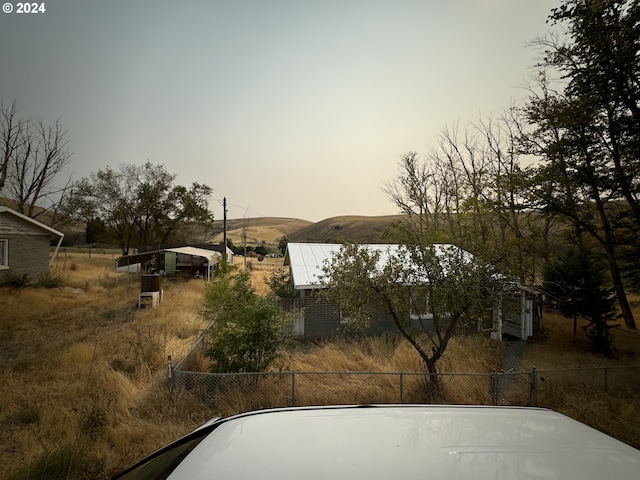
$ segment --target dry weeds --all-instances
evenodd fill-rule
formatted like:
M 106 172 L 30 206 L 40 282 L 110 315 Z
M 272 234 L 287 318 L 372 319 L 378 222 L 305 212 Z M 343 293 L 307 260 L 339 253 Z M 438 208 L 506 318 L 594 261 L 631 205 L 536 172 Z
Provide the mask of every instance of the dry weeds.
M 4 392 L 0 399 L 0 478 L 17 479 L 51 478 L 55 466 L 65 475 L 71 465 L 69 478 L 105 478 L 189 431 L 211 416 L 232 414 L 247 409 L 247 395 L 230 390 L 215 412 L 190 394 L 169 394 L 166 381 L 166 355 L 178 361 L 195 341 L 206 324 L 199 314 L 204 293 L 203 280 L 164 282 L 165 302 L 158 308 L 136 309 L 139 280 L 134 276 L 122 276 L 116 281 L 113 269 L 114 253 L 75 254 L 65 253 L 56 262 L 52 271 L 63 279 L 61 288 L 0 289 L 0 373 Z M 421 370 L 419 359 L 411 347 L 393 335 L 375 339 L 299 344 L 285 355 L 277 367 L 280 371 L 408 372 Z M 606 360 L 584 352 L 584 337 L 572 343 L 572 322 L 548 315 L 545 320 L 545 336 L 527 347 L 521 366 L 542 368 L 640 363 L 640 337 L 620 332 L 616 334 L 621 360 Z M 635 424 L 637 401 L 622 396 L 611 401 L 598 394 L 584 395 L 569 389 L 551 389 L 558 402 L 572 406 L 567 413 L 633 444 L 640 445 Z M 336 403 L 337 399 L 348 398 L 355 402 L 381 402 L 396 386 L 391 375 L 365 386 L 361 377 L 345 375 L 322 381 L 310 375 L 297 380 L 297 402 L 302 405 L 322 392 L 325 403 Z M 504 345 L 475 337 L 454 338 L 440 364 L 443 372 L 488 372 L 499 365 Z M 461 403 L 480 403 L 486 396 L 486 385 L 468 388 L 457 398 L 454 383 L 443 385 L 450 396 Z M 291 399 L 273 397 L 274 389 L 265 388 L 251 406 L 266 407 L 284 404 Z M 251 271 L 255 289 L 262 292 L 271 268 L 265 263 Z M 393 393 L 387 401 L 397 402 Z
M 52 473 L 56 461 L 69 462 L 74 455 L 84 467 L 84 475 L 100 478 L 113 473 L 197 426 L 211 414 L 207 407 L 190 398 L 169 396 L 165 376 L 167 354 L 179 358 L 185 354 L 203 329 L 204 321 L 199 314 L 204 288 L 204 281 L 164 282 L 165 302 L 158 308 L 137 310 L 138 279 L 121 276 L 116 283 L 112 254 L 75 254 L 65 253 L 55 262 L 52 272 L 62 278 L 62 287 L 54 289 L 31 288 L 11 290 L 3 288 L 0 310 L 0 357 L 4 391 L 0 401 L 0 478 L 41 478 Z M 87 473 L 81 458 L 94 465 L 95 470 Z

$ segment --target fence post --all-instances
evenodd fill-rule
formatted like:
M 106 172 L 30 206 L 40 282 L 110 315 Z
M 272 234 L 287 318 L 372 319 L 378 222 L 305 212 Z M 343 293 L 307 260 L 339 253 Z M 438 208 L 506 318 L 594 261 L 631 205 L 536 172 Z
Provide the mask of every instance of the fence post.
M 291 406 L 296 406 L 295 391 L 295 373 L 292 372 L 291 377 L 292 375 L 291 390 Z
M 537 375 L 536 368 L 534 365 L 530 374 L 529 397 L 529 405 L 537 405 Z
M 400 380 L 399 384 L 400 392 L 400 403 L 403 403 L 403 374 L 401 371 L 400 376 Z
M 608 393 L 608 369 L 606 366 L 604 369 L 604 389 L 605 393 Z
M 499 395 L 499 378 L 498 374 L 495 369 L 493 369 L 490 378 L 490 393 L 491 399 L 494 405 L 498 405 Z
M 171 355 L 168 355 L 167 360 L 168 377 L 169 383 L 169 388 L 171 392 L 172 390 L 172 368 L 173 370 L 172 363 L 172 359 Z

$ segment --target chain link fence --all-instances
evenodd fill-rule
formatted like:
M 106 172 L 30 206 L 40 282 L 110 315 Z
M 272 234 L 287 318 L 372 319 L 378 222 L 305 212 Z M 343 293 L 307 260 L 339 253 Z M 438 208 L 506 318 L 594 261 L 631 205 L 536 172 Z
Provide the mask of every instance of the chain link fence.
M 256 373 L 206 373 L 180 370 L 169 366 L 170 388 L 175 392 L 187 391 L 221 411 L 234 413 L 261 408 L 314 405 L 386 403 L 423 403 L 542 406 L 558 410 L 565 408 L 577 399 L 587 396 L 609 395 L 632 398 L 640 395 L 640 366 L 572 369 L 518 371 L 462 374 L 441 373 L 435 379 L 426 373 L 402 372 L 278 372 Z

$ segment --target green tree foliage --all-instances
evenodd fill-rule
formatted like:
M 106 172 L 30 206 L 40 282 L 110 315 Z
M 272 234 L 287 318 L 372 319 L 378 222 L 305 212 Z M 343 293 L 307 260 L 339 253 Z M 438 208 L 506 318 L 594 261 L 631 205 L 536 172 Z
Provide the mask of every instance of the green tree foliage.
M 537 41 L 543 53 L 537 84 L 524 110 L 525 115 L 535 130 L 525 141 L 526 151 L 543 157 L 535 181 L 534 195 L 539 207 L 564 218 L 573 228 L 576 241 L 584 234 L 597 241 L 607 261 L 614 290 L 627 327 L 635 328 L 635 322 L 626 294 L 620 261 L 621 245 L 625 242 L 637 249 L 640 226 L 640 185 L 637 181 L 640 165 L 640 72 L 637 59 L 640 54 L 640 7 L 637 1 L 587 0 L 564 0 L 559 7 L 552 10 L 550 21 L 563 27 L 565 35 L 551 34 Z M 561 76 L 560 81 L 553 81 L 554 76 Z
M 353 322 L 365 325 L 375 321 L 381 312 L 391 316 L 401 334 L 416 350 L 430 375 L 429 390 L 430 400 L 436 400 L 440 393 L 437 364 L 445 352 L 450 339 L 461 326 L 467 323 L 474 323 L 485 317 L 500 293 L 500 286 L 496 283 L 493 268 L 454 246 L 433 245 L 428 239 L 414 233 L 413 242 L 402 243 L 396 255 L 358 245 L 344 245 L 324 269 L 324 278 L 329 298 L 348 313 Z
M 153 244 L 165 244 L 174 239 L 181 227 L 190 222 L 207 225 L 214 220 L 208 208 L 208 199 L 212 191 L 207 185 L 194 183 L 189 187 L 173 184 L 177 175 L 169 173 L 163 165 L 155 165 L 148 162 L 141 166 L 129 164 L 123 165 L 117 170 L 107 167 L 76 183 L 66 205 L 67 214 L 91 224 L 102 222 L 105 228 L 104 236 L 110 236 L 121 246 L 123 254 L 127 254 L 131 246 Z
M 267 280 L 267 283 L 274 295 L 280 298 L 295 298 L 299 297 L 299 292 L 294 289 L 291 281 L 289 272 L 282 269 L 275 269 Z
M 287 334 L 288 317 L 278 306 L 274 298 L 258 296 L 252 289 L 248 275 L 244 272 L 224 276 L 208 286 L 205 299 L 206 317 L 215 318 L 208 340 L 208 344 L 205 355 L 212 360 L 211 371 L 216 372 L 257 372 L 266 371 L 279 354 Z
M 611 324 L 616 319 L 615 298 L 611 289 L 605 287 L 605 271 L 594 261 L 593 257 L 586 249 L 573 247 L 566 252 L 555 261 L 548 263 L 544 271 L 544 277 L 543 290 L 560 301 L 560 309 L 566 316 L 579 315 L 588 319 L 589 323 L 584 329 L 594 351 L 609 357 L 614 356 L 616 352 L 611 331 L 616 325 Z
M 283 255 L 285 255 L 287 248 L 288 243 L 288 239 L 286 235 L 279 239 L 278 246 L 278 251 Z
M 85 231 L 85 242 L 90 245 L 96 243 L 110 243 L 111 239 L 109 237 L 106 231 L 107 230 L 105 224 L 103 220 L 99 218 L 92 218 L 87 221 Z

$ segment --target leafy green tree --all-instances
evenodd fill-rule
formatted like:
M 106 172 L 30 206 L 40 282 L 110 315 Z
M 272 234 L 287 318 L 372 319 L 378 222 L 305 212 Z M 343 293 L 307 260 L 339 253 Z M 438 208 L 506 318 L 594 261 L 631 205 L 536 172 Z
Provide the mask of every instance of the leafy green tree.
M 181 227 L 190 222 L 207 225 L 214 220 L 208 208 L 208 199 L 212 191 L 207 185 L 194 183 L 189 187 L 173 184 L 177 175 L 169 173 L 163 165 L 155 165 L 148 162 L 143 165 L 123 165 L 117 170 L 107 167 L 76 183 L 66 205 L 67 213 L 88 223 L 98 219 L 104 223 L 106 233 L 115 239 L 121 246 L 123 254 L 127 254 L 131 246 L 151 244 L 166 244 L 177 235 Z
M 99 218 L 92 218 L 87 222 L 85 232 L 85 241 L 87 244 L 102 243 L 108 243 L 111 239 L 107 236 L 106 232 L 106 228 L 104 222 Z
M 493 268 L 454 246 L 434 245 L 425 237 L 412 231 L 412 241 L 402 244 L 396 254 L 362 245 L 344 245 L 324 269 L 324 278 L 329 298 L 348 313 L 354 323 L 366 325 L 374 321 L 382 313 L 390 315 L 402 336 L 410 343 L 419 355 L 429 374 L 428 394 L 431 400 L 439 399 L 441 392 L 437 364 L 444 354 L 451 338 L 461 326 L 469 322 L 474 323 L 485 317 L 501 292 Z
M 205 355 L 212 360 L 211 371 L 216 372 L 264 372 L 278 357 L 287 334 L 288 318 L 285 312 L 280 310 L 274 298 L 258 296 L 253 290 L 247 273 L 238 273 L 224 276 L 208 286 L 205 301 L 205 315 L 215 319 L 208 340 L 208 344 Z
M 285 255 L 288 243 L 288 239 L 286 235 L 279 239 L 278 247 L 277 247 L 279 251 L 282 255 Z
M 299 297 L 299 292 L 294 289 L 291 281 L 289 272 L 282 269 L 277 269 L 272 272 L 271 276 L 267 279 L 267 283 L 274 295 L 280 298 L 295 298 Z
M 584 233 L 598 242 L 608 263 L 611 280 L 626 326 L 636 328 L 635 320 L 626 293 L 620 261 L 621 241 L 620 232 L 622 228 L 637 232 L 640 228 L 640 184 L 636 181 L 640 168 L 640 74 L 637 59 L 640 54 L 640 37 L 638 33 L 640 6 L 636 0 L 564 0 L 559 7 L 552 10 L 548 20 L 563 27 L 563 35 L 554 33 L 536 42 L 544 54 L 538 73 L 538 82 L 523 112 L 535 130 L 527 139 L 527 152 L 543 157 L 536 178 L 537 187 L 534 192 L 540 208 L 564 218 L 573 228 L 577 242 Z M 619 205 L 625 203 L 630 215 L 618 216 Z M 637 246 L 637 235 L 630 235 L 627 241 Z M 560 81 L 551 81 L 556 76 L 560 76 Z
M 549 262 L 544 271 L 544 278 L 543 289 L 560 301 L 560 309 L 566 315 L 580 315 L 586 318 L 589 322 L 585 329 L 585 333 L 595 352 L 610 357 L 616 354 L 611 329 L 618 325 L 611 324 L 616 319 L 615 298 L 611 289 L 605 287 L 605 272 L 594 260 L 592 255 L 584 248 L 574 248 L 570 249 L 553 262 Z

